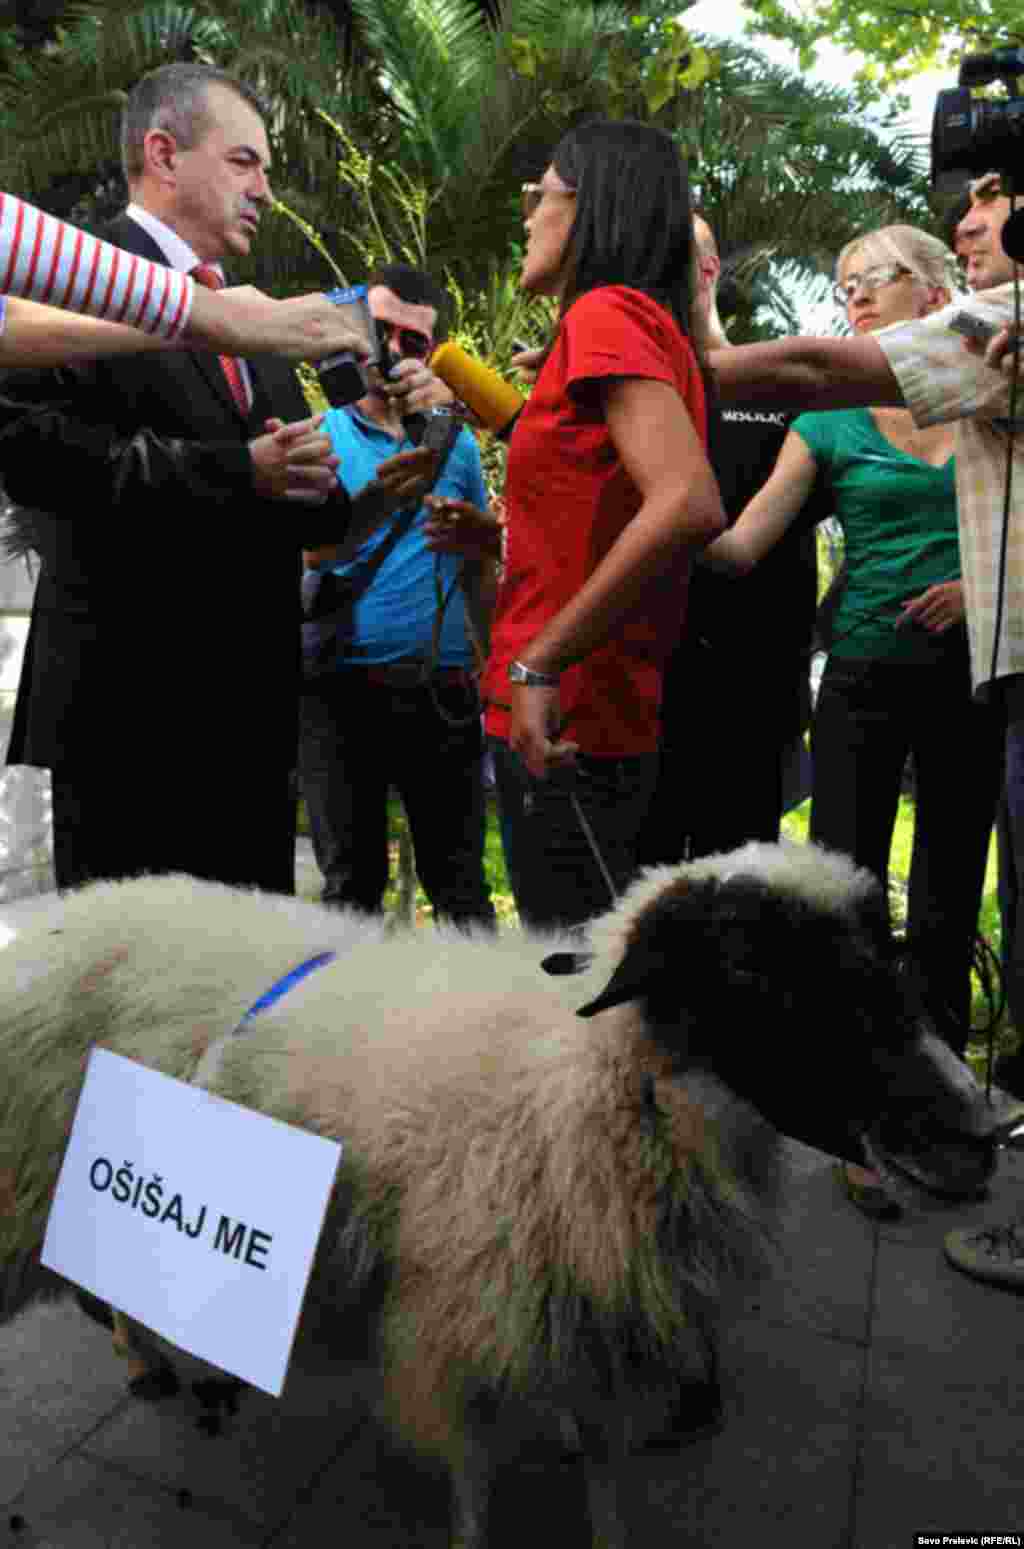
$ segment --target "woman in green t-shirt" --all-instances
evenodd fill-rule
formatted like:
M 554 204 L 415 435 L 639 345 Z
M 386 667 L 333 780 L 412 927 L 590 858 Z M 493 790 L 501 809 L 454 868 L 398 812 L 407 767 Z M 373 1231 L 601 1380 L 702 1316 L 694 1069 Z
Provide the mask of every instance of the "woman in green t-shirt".
M 907 939 L 932 1016 L 941 1034 L 962 1054 L 969 1029 L 970 963 L 1001 769 L 1000 739 L 990 711 L 972 700 L 958 547 L 951 425 L 918 429 L 906 409 L 877 408 L 802 414 L 792 424 L 772 475 L 729 530 L 702 556 L 713 568 L 747 573 L 797 517 L 819 473 L 829 481 L 845 541 L 846 582 L 833 617 L 833 638 L 812 725 L 813 779 L 811 839 L 847 853 L 877 876 L 884 888 L 903 772 L 908 754 L 914 759 L 916 795 L 914 840 L 908 892 Z M 838 256 L 835 295 L 854 333 L 867 332 L 926 315 L 950 302 L 956 260 L 942 242 L 911 226 L 881 227 L 848 245 Z M 875 1173 L 851 1166 L 843 1174 L 851 1197 L 871 1213 L 894 1213 Z

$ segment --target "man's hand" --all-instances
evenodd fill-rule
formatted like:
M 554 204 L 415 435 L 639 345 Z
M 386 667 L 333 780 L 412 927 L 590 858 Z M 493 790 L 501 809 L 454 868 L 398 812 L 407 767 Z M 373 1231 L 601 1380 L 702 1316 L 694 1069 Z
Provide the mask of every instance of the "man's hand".
M 469 502 L 452 498 L 427 495 L 424 502 L 430 513 L 424 528 L 428 549 L 434 552 L 463 554 L 477 560 L 500 561 L 502 545 L 502 524 L 494 514 L 482 510 Z
M 318 430 L 323 417 L 319 415 L 306 420 L 286 424 L 276 419 L 267 420 L 268 433 L 248 443 L 253 465 L 254 492 L 262 498 L 295 500 L 311 504 L 322 504 L 338 484 L 336 472 L 340 459 L 333 452 L 330 438 Z
M 405 357 L 396 364 L 390 377 L 382 380 L 382 392 L 396 403 L 403 416 L 433 408 L 449 406 L 454 400 L 454 395 L 445 383 L 433 373 L 425 361 Z
M 897 627 L 901 628 L 908 624 L 915 624 L 936 635 L 942 634 L 964 620 L 965 610 L 962 581 L 955 580 L 933 585 L 920 595 L 902 605 L 902 616 Z
M 1020 347 L 1016 325 L 1009 324 L 994 335 L 983 348 L 979 345 L 974 349 L 973 353 L 982 354 L 986 364 L 1008 376 L 1014 372 Z
M 522 759 L 531 775 L 538 779 L 545 779 L 553 770 L 572 765 L 579 750 L 577 743 L 561 741 L 562 722 L 560 708 L 559 688 L 533 685 L 508 684 L 511 709 L 508 744 Z
M 391 502 L 396 510 L 399 506 L 420 503 L 435 477 L 438 453 L 427 447 L 420 447 L 413 450 L 397 454 L 378 465 L 375 478 L 367 490 L 384 502 Z
M 318 292 L 278 302 L 251 286 L 230 287 L 217 292 L 196 286 L 191 313 L 184 337 L 187 344 L 232 355 L 244 355 L 265 352 L 280 355 L 288 359 L 314 361 L 348 350 L 364 361 L 369 355 L 369 341 L 345 322 L 343 311 Z

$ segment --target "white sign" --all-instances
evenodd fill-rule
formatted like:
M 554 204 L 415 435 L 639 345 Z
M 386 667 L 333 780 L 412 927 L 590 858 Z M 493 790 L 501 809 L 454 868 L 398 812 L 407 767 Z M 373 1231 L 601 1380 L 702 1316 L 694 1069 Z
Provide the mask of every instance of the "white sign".
M 196 1356 L 276 1396 L 282 1391 L 299 1314 L 341 1153 L 341 1145 L 247 1109 L 98 1048 L 92 1052 L 47 1227 L 42 1263 Z

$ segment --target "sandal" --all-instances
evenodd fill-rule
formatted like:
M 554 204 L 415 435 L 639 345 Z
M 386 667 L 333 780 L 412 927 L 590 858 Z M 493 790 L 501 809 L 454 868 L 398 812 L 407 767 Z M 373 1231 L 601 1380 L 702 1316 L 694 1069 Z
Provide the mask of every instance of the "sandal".
M 898 1202 L 889 1195 L 881 1184 L 867 1184 L 855 1182 L 850 1177 L 845 1163 L 840 1161 L 835 1164 L 834 1170 L 841 1187 L 849 1200 L 863 1215 L 873 1220 L 894 1220 L 902 1213 Z
M 972 1230 L 961 1229 L 948 1233 L 944 1240 L 944 1250 L 949 1261 L 957 1268 L 974 1277 L 1004 1286 L 1024 1288 L 1024 1221 L 1018 1219 L 1013 1223 Z

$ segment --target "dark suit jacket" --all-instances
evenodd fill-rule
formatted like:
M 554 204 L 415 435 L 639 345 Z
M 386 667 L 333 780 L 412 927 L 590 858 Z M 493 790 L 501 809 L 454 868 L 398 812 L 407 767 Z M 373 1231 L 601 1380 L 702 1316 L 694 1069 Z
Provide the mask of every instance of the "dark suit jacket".
M 262 432 L 268 415 L 295 421 L 309 412 L 294 371 L 276 357 L 250 359 L 254 402 L 247 420 L 237 411 L 216 356 L 183 351 L 140 355 L 58 372 L 10 374 L 0 396 L 0 471 L 11 500 L 43 510 L 39 525 L 42 561 L 7 761 L 76 770 L 106 761 L 112 769 L 193 759 L 206 768 L 228 801 L 251 761 L 288 770 L 294 763 L 297 718 L 300 548 L 341 538 L 349 508 L 344 497 L 321 508 L 259 500 L 253 495 L 248 441 Z M 123 214 L 104 234 L 124 249 L 161 262 L 164 257 L 145 231 Z

